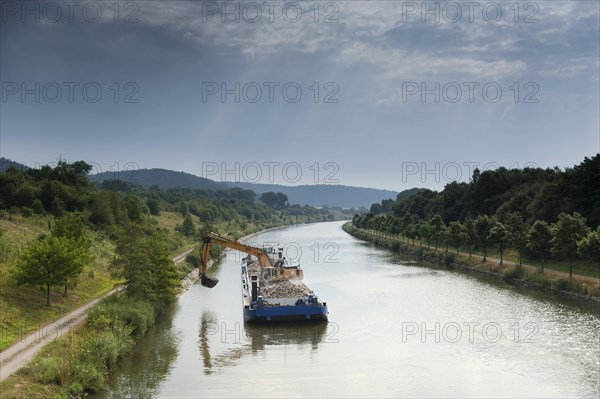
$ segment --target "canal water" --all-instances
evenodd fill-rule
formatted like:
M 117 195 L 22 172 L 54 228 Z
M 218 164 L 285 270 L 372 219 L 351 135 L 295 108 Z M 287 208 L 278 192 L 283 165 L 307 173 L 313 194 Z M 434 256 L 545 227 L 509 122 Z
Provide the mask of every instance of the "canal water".
M 296 226 L 264 233 L 249 240 L 254 243 L 280 243 L 290 261 L 299 260 L 305 272 L 305 282 L 329 307 L 329 323 L 303 326 L 252 327 L 244 325 L 242 317 L 240 283 L 240 253 L 231 252 L 210 271 L 221 281 L 213 290 L 196 285 L 183 295 L 171 313 L 162 319 L 121 363 L 111 378 L 109 390 L 97 396 L 104 398 L 291 397 L 527 397 L 535 398 L 597 397 L 600 389 L 600 311 L 597 307 L 559 298 L 433 265 L 419 264 L 412 259 L 375 248 L 370 244 L 347 235 L 341 228 L 342 221 Z

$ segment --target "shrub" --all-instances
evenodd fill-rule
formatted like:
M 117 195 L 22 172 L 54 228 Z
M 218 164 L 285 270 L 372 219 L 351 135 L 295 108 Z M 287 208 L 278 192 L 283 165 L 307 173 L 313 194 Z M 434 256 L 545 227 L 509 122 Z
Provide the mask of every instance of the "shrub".
M 567 289 L 568 285 L 568 281 L 564 279 L 559 279 L 553 283 L 552 286 L 554 289 L 559 290 L 563 290 Z
M 529 281 L 542 287 L 547 287 L 551 286 L 551 282 L 544 274 L 537 272 L 533 273 L 532 273 L 527 276 L 527 281 Z
M 21 210 L 21 214 L 25 217 L 30 217 L 34 214 L 34 210 L 32 208 L 28 207 L 22 207 Z
M 515 267 L 504 272 L 503 271 L 503 276 L 505 280 L 511 280 L 515 279 L 520 278 L 524 275 L 524 268 L 522 267 L 517 266 Z
M 194 253 L 191 253 L 186 256 L 186 262 L 195 268 L 199 267 L 201 262 L 200 256 Z
M 447 266 L 452 265 L 450 264 L 455 263 L 455 254 L 453 253 L 446 253 L 443 258 L 443 263 Z
M 584 291 L 583 287 L 569 279 L 562 279 L 562 278 L 557 280 L 552 284 L 552 288 L 556 290 L 564 290 L 582 293 Z M 587 289 L 585 289 L 585 292 L 587 292 Z
M 86 334 L 82 338 L 80 359 L 84 359 L 89 363 L 101 368 L 111 369 L 116 363 L 120 355 L 127 352 L 133 345 L 134 341 L 131 335 L 132 328 L 124 325 L 121 323 L 116 323 L 110 331 L 99 333 L 95 332 Z
M 79 396 L 84 393 L 84 388 L 82 384 L 80 382 L 76 381 L 69 385 L 69 392 L 70 394 Z
M 139 337 L 144 335 L 147 330 L 155 321 L 155 311 L 150 303 L 124 296 L 120 296 L 107 299 L 91 310 L 88 316 L 88 324 L 94 325 L 98 329 L 106 329 L 107 319 L 109 324 L 116 327 L 119 322 L 132 328 L 131 334 Z
M 96 365 L 80 361 L 75 361 L 69 365 L 69 374 L 70 380 L 82 386 L 87 391 L 96 392 L 103 388 L 104 382 L 104 374 L 103 370 L 99 370 Z
M 52 356 L 50 357 L 46 357 L 39 360 L 30 367 L 30 374 L 35 382 L 43 384 L 61 384 L 64 378 L 63 369 L 64 368 L 63 359 Z
M 45 213 L 45 209 L 42 203 L 39 199 L 36 198 L 32 203 L 32 208 L 35 213 L 40 215 Z

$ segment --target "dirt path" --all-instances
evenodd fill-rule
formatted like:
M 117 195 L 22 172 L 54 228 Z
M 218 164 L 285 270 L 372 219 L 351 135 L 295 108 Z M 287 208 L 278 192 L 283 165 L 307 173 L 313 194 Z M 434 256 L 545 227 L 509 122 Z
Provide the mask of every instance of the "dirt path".
M 586 276 L 573 273 L 573 278 L 583 281 L 587 281 L 596 283 L 600 283 L 600 278 L 590 276 Z M 550 275 L 555 275 L 569 278 L 569 273 L 547 268 L 544 268 L 544 273 Z M 391 236 L 383 236 L 384 237 L 389 239 L 398 240 L 404 244 L 407 244 L 415 248 L 419 246 L 417 243 L 413 244 L 410 243 Z M 487 256 L 486 264 L 491 263 L 499 264 L 501 260 Z M 538 270 L 537 266 L 524 264 L 522 265 L 525 269 L 533 271 Z M 517 266 L 518 263 L 511 261 L 503 260 L 503 266 Z M 358 229 L 374 237 L 383 237 L 380 235 L 376 234 L 364 229 Z M 483 260 L 483 256 L 476 254 L 470 255 L 474 258 Z M 464 252 L 459 252 L 460 255 L 464 257 L 469 257 L 469 254 Z M 449 250 L 449 252 L 456 254 L 456 251 Z M 438 252 L 444 250 L 440 248 Z M 434 247 L 428 249 L 434 250 Z
M 66 315 L 34 332 L 26 335 L 21 341 L 14 344 L 0 353 L 0 381 L 2 381 L 25 365 L 48 343 L 59 337 L 68 335 L 74 328 L 83 322 L 89 309 L 106 297 L 121 291 L 124 287 L 120 286 L 101 296 L 79 307 Z M 190 249 L 183 253 L 174 257 L 173 262 L 177 264 L 182 262 L 185 258 L 194 249 Z
M 172 259 L 175 264 L 177 264 L 183 262 L 188 254 L 195 250 L 193 248 L 186 251 L 181 254 L 176 256 Z
M 569 273 L 555 270 L 553 269 L 544 268 L 544 273 L 552 274 L 564 277 L 569 277 Z M 576 278 L 596 282 L 600 282 L 600 278 L 589 276 L 585 276 L 573 273 L 573 277 Z M 513 266 L 517 266 L 519 264 L 511 261 L 503 260 L 503 265 Z M 538 267 L 525 264 L 521 265 L 527 269 L 533 271 L 538 270 Z M 487 256 L 487 262 L 495 262 L 499 264 L 500 259 L 494 258 Z M 483 257 L 479 255 L 474 255 L 472 256 L 483 260 Z M 469 254 L 460 253 L 464 255 L 468 255 Z

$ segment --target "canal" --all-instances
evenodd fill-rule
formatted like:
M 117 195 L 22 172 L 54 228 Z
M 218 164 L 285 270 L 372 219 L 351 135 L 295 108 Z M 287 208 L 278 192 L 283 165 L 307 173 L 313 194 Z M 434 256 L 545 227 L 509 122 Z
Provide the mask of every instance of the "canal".
M 378 249 L 345 233 L 341 228 L 342 221 L 289 227 L 260 234 L 249 241 L 256 244 L 279 243 L 292 261 L 299 258 L 307 284 L 329 307 L 329 323 L 304 326 L 253 327 L 244 325 L 242 318 L 240 283 L 240 253 L 231 252 L 209 272 L 221 280 L 215 288 L 207 289 L 197 284 L 182 296 L 173 310 L 162 319 L 118 366 L 111 378 L 109 390 L 96 397 L 109 398 L 287 397 L 566 397 L 597 397 L 600 387 L 600 311 L 597 306 L 585 304 L 432 265 L 423 265 L 410 258 Z

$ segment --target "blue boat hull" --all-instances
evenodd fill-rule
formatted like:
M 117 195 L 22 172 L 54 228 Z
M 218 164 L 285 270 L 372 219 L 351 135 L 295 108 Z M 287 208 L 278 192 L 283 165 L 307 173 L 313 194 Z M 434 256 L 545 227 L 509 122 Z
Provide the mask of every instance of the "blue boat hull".
M 252 323 L 253 322 L 278 322 L 311 321 L 326 321 L 328 312 L 326 305 L 296 305 L 294 306 L 271 306 L 253 309 L 249 308 L 244 308 L 244 321 Z

